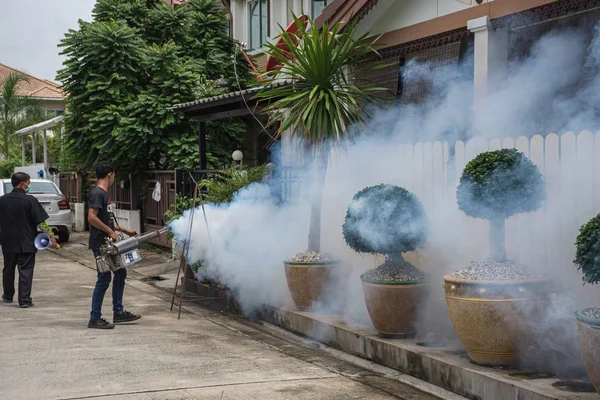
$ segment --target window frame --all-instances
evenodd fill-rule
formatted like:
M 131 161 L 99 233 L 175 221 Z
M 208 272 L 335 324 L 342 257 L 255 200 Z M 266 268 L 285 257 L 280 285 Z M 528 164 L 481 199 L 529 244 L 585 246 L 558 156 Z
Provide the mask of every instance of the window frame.
M 248 39 L 248 44 L 251 50 L 257 50 L 263 47 L 263 45 L 270 37 L 270 23 L 271 19 L 270 10 L 270 0 L 248 0 L 246 3 L 247 7 Z M 253 44 L 252 21 L 253 17 L 252 12 L 252 7 L 256 4 L 259 8 L 258 14 L 259 24 L 259 30 L 258 47 L 254 47 Z M 263 27 L 262 24 L 263 11 L 266 13 L 266 26 Z M 265 41 L 262 40 L 263 36 L 263 33 L 266 33 L 265 37 Z M 266 10 L 263 10 L 263 2 L 265 4 Z M 264 29 L 267 32 L 263 32 Z
M 333 0 L 311 0 L 311 17 L 312 19 L 316 19 L 322 12 L 317 15 L 315 13 L 315 3 L 323 3 L 323 9 L 333 2 Z

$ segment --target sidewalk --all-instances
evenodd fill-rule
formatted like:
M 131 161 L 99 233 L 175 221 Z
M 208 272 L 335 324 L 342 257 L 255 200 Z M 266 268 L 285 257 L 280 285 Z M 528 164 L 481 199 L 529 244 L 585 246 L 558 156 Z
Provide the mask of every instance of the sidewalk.
M 320 346 L 296 339 L 270 325 L 258 324 L 223 316 L 192 304 L 186 305 L 181 319 L 177 320 L 176 312 L 170 312 L 167 292 L 130 278 L 124 295 L 127 309 L 144 314 L 139 323 L 117 326 L 114 330 L 104 331 L 87 329 L 91 296 L 96 274 L 94 270 L 64 257 L 60 251 L 73 255 L 77 244 L 73 243 L 56 253 L 42 252 L 38 255 L 32 297 L 36 307 L 22 310 L 14 304 L 0 304 L 0 399 L 78 399 L 85 398 L 128 399 L 399 399 L 426 400 L 438 398 L 401 382 L 407 376 L 379 367 L 375 372 L 366 362 L 363 367 L 341 360 Z M 104 314 L 111 319 L 110 291 L 104 304 Z

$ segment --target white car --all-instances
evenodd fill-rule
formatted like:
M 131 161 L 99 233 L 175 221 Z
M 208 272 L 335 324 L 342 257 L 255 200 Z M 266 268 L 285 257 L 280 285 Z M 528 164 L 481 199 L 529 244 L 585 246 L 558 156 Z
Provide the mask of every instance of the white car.
M 31 179 L 30 190 L 29 195 L 36 197 L 49 216 L 49 219 L 46 221 L 58 237 L 59 242 L 68 242 L 73 223 L 73 217 L 71 211 L 69 202 L 53 181 L 42 179 Z M 13 187 L 10 179 L 0 179 L 0 196 L 12 191 Z

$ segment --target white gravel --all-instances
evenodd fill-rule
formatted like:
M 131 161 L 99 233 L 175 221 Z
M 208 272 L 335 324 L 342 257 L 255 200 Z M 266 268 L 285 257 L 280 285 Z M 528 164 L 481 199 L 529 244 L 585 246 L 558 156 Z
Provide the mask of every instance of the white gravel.
M 600 307 L 594 307 L 596 308 L 591 308 L 586 310 L 581 313 L 582 314 L 587 317 L 596 319 L 600 319 Z
M 469 280 L 521 280 L 525 279 L 538 278 L 544 275 L 528 266 L 516 262 L 511 260 L 507 260 L 503 262 L 499 262 L 489 259 L 481 261 L 472 261 L 469 265 L 458 271 L 451 274 L 452 277 Z
M 297 254 L 289 260 L 295 262 L 324 262 L 333 261 L 333 258 L 329 254 L 321 252 L 311 252 L 307 251 L 303 252 Z
M 386 259 L 386 262 L 375 269 L 369 271 L 362 275 L 362 278 L 373 281 L 398 282 L 409 282 L 418 281 L 424 278 L 423 272 L 404 260 L 400 266 Z

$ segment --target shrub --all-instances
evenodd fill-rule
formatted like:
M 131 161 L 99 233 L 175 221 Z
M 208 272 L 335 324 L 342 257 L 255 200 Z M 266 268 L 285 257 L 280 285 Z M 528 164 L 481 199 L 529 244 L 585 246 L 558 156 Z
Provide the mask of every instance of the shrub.
M 15 167 L 20 166 L 21 164 L 21 160 L 16 158 L 9 158 L 9 159 L 1 161 L 0 162 L 0 178 L 9 178 L 13 175 Z
M 595 284 L 600 283 L 600 213 L 598 215 L 590 219 L 586 224 L 582 225 L 576 240 L 576 254 L 574 263 L 583 274 L 583 281 L 588 283 Z
M 457 189 L 457 199 L 459 208 L 467 215 L 475 218 L 492 219 L 500 218 L 504 219 L 519 213 L 525 213 L 537 210 L 546 197 L 545 183 L 539 170 L 526 156 L 514 149 L 504 149 L 482 153 L 466 164 Z
M 234 167 L 217 172 L 208 178 L 201 180 L 200 187 L 208 190 L 205 196 L 205 201 L 215 203 L 231 202 L 235 193 L 241 189 L 255 182 L 262 180 L 264 176 L 270 172 L 270 168 L 267 164 L 262 166 L 254 167 L 247 170 L 242 170 L 238 167 Z
M 396 186 L 382 184 L 375 186 L 367 187 L 356 194 L 348 208 L 345 221 L 343 225 L 343 235 L 346 242 L 351 248 L 358 252 L 394 255 L 415 250 L 424 246 L 427 236 L 428 221 L 422 203 L 415 195 L 403 188 Z

